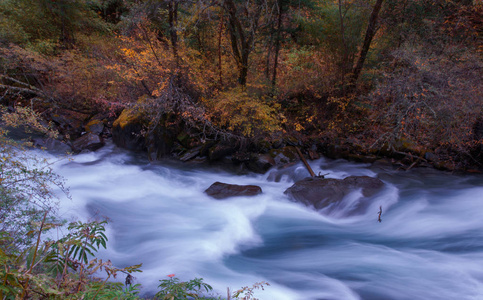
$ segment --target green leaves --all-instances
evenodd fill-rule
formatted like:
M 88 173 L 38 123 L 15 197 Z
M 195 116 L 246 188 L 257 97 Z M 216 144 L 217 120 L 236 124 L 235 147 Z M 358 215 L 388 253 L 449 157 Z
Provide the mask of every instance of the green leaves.
M 160 285 L 157 287 L 161 289 L 158 293 L 156 293 L 155 297 L 164 300 L 173 300 L 196 299 L 208 299 L 201 295 L 206 292 L 210 292 L 214 289 L 208 284 L 204 283 L 202 278 L 196 278 L 186 282 L 181 282 L 176 276 L 175 278 L 173 273 L 172 275 L 168 275 L 169 279 L 160 280 Z
M 94 221 L 95 222 L 86 223 L 78 222 L 69 224 L 68 229 L 71 230 L 71 233 L 65 237 L 66 241 L 73 246 L 70 249 L 69 255 L 73 258 L 80 260 L 84 263 L 88 263 L 87 254 L 94 256 L 94 252 L 96 252 L 101 246 L 106 248 L 106 244 L 107 238 L 103 231 L 105 231 L 104 224 L 107 224 L 107 221 L 98 222 Z
M 69 233 L 58 241 L 46 241 L 40 244 L 40 233 L 56 224 L 41 223 L 37 230 L 33 230 L 32 234 L 37 236 L 37 244 L 22 252 L 18 251 L 6 250 L 4 246 L 9 239 L 8 233 L 0 231 L 0 299 L 14 299 L 35 293 L 52 299 L 72 297 L 76 299 L 84 298 L 89 299 L 139 299 L 138 295 L 140 285 L 132 284 L 134 277 L 130 274 L 141 271 L 141 264 L 120 268 L 115 267 L 110 260 L 105 261 L 95 257 L 89 261 L 90 256 L 95 256 L 97 251 L 102 247 L 106 248 L 107 238 L 104 232 L 107 221 L 94 221 L 88 223 L 78 222 L 70 223 L 68 227 Z M 117 277 L 119 273 L 127 274 L 126 287 L 121 283 L 109 283 L 109 279 Z M 108 276 L 102 281 L 94 277 L 101 270 Z

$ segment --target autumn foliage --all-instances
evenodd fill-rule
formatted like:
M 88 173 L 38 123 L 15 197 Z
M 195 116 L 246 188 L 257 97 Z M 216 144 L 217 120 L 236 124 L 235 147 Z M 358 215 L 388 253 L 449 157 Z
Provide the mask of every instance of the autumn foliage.
M 373 1 L 352 0 L 338 1 L 305 0 L 301 1 L 282 0 L 199 2 L 110 0 L 88 1 L 56 1 L 7 0 L 0 3 L 0 80 L 1 104 L 11 107 L 29 105 L 42 112 L 62 107 L 93 114 L 103 111 L 117 116 L 124 107 L 136 110 L 150 118 L 145 131 L 151 130 L 166 120 L 166 116 L 193 129 L 205 138 L 214 139 L 221 133 L 250 139 L 269 139 L 283 135 L 296 136 L 301 139 L 316 139 L 363 149 L 374 154 L 384 148 L 424 158 L 425 153 L 440 154 L 441 158 L 482 166 L 481 138 L 474 130 L 482 116 L 482 4 L 477 1 L 454 2 L 445 0 Z M 362 72 L 358 74 L 362 56 Z

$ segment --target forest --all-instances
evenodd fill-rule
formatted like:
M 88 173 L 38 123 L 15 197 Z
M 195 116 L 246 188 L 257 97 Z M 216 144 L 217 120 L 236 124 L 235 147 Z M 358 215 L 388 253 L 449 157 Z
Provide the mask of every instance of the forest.
M 14 127 L 30 128 L 43 142 L 30 139 L 24 146 L 65 147 L 75 152 L 98 147 L 82 146 L 79 140 L 87 131 L 91 140 L 112 138 L 117 145 L 128 149 L 145 151 L 152 161 L 172 157 L 185 161 L 207 157 L 213 162 L 229 155 L 233 162 L 246 164 L 251 171 L 264 173 L 266 166 L 253 166 L 254 158 L 287 146 L 296 146 L 309 158 L 324 156 L 366 162 L 383 157 L 407 170 L 416 166 L 433 167 L 444 170 L 480 173 L 483 168 L 483 3 L 478 0 L 297 0 L 2 0 L 0 5 L 0 143 L 2 147 L 0 177 L 3 216 L 13 216 L 9 208 L 33 197 L 42 203 L 51 197 L 46 181 L 62 187 L 62 181 L 48 171 L 19 169 L 25 161 L 23 148 L 9 137 Z M 41 231 L 56 224 L 37 206 L 31 212 L 17 210 L 16 218 L 36 222 L 37 229 L 25 230 L 26 222 L 12 227 L 2 220 L 0 260 L 2 265 L 0 295 L 32 296 L 35 289 L 46 295 L 74 295 L 88 285 L 81 277 L 67 279 L 67 261 L 75 258 L 80 270 L 104 268 L 109 276 L 138 271 L 139 265 L 119 270 L 104 262 L 89 266 L 86 255 L 105 245 L 102 224 L 70 224 L 70 235 L 57 243 L 42 246 L 50 262 L 63 259 L 65 263 L 55 265 L 59 283 L 57 288 L 47 286 L 46 279 L 29 275 L 34 265 L 26 265 L 27 272 L 15 268 L 20 251 L 35 249 L 31 262 L 35 265 Z M 177 282 L 171 276 L 165 285 L 198 290 L 212 288 L 201 281 Z M 100 293 L 99 284 L 90 295 Z M 31 182 L 18 187 L 17 182 Z M 14 232 L 15 239 L 5 237 Z
M 55 116 L 76 112 L 89 116 L 104 114 L 103 122 L 117 116 L 126 108 L 123 120 L 142 115 L 141 132 L 146 136 L 160 127 L 177 126 L 175 135 L 182 131 L 195 140 L 192 145 L 222 138 L 231 138 L 258 149 L 269 143 L 291 138 L 304 145 L 315 145 L 321 153 L 329 154 L 334 147 L 346 157 L 380 155 L 432 165 L 444 169 L 479 169 L 482 164 L 482 5 L 480 1 L 411 0 L 399 1 L 331 1 L 309 0 L 218 1 L 42 0 L 7 0 L 0 4 L 1 105 L 12 112 L 21 107 L 30 107 L 48 121 L 57 122 Z M 77 134 L 61 131 L 60 139 L 67 142 L 75 138 Z M 170 148 L 157 156 L 174 151 Z

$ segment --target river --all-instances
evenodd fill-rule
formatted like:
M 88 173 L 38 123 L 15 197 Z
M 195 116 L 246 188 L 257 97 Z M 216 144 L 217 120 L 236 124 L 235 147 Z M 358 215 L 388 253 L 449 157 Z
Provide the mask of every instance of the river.
M 62 160 L 54 165 L 54 170 L 66 178 L 73 200 L 62 199 L 60 213 L 63 218 L 85 220 L 105 217 L 109 219 L 107 230 L 109 240 L 107 250 L 100 251 L 100 256 L 121 267 L 141 263 L 143 272 L 135 274 L 137 284 L 141 282 L 145 295 L 155 293 L 160 280 L 172 273 L 184 281 L 200 276 L 224 297 L 228 286 L 233 290 L 263 281 L 271 284 L 263 290 L 256 290 L 255 296 L 261 300 L 375 299 L 483 299 L 483 177 L 479 175 L 459 176 L 428 169 L 415 169 L 407 172 L 394 170 L 389 167 L 353 163 L 342 160 L 321 159 L 310 163 L 316 173 L 328 174 L 325 178 L 343 178 L 350 175 L 365 175 L 379 178 L 385 182 L 386 188 L 373 199 L 373 205 L 365 215 L 341 218 L 338 212 L 324 216 L 300 204 L 292 202 L 282 193 L 296 181 L 309 175 L 301 162 L 284 170 L 272 170 L 263 175 L 256 174 L 236 175 L 216 167 L 166 162 L 149 163 L 143 154 L 131 153 L 110 144 L 95 152 L 76 155 L 70 160 Z M 203 193 L 215 181 L 237 184 L 255 184 L 262 188 L 263 194 L 253 197 L 239 197 L 216 201 Z M 379 206 L 383 207 L 382 222 L 377 221 Z M 358 200 L 356 192 L 348 196 Z

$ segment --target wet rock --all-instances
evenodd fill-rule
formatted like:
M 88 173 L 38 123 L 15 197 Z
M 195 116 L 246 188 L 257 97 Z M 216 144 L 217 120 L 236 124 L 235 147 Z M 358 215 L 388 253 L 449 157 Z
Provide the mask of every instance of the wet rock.
M 301 144 L 301 143 L 297 138 L 293 137 L 287 137 L 289 138 L 285 138 L 285 142 L 287 145 L 294 146 L 300 146 Z
M 37 138 L 33 139 L 33 146 L 38 147 L 52 152 L 65 154 L 71 152 L 72 148 L 68 145 L 63 142 L 56 139 L 48 138 Z
M 146 132 L 149 122 L 140 110 L 133 109 L 125 109 L 113 124 L 112 133 L 113 142 L 118 146 L 129 150 L 140 151 L 146 150 L 148 154 L 148 158 L 153 161 L 161 159 L 172 154 L 172 151 L 175 145 L 174 141 L 179 132 L 178 131 L 176 122 L 167 121 L 169 116 L 165 115 L 163 120 L 158 122 L 157 126 Z M 165 126 L 165 124 L 174 124 L 170 125 Z
M 279 140 L 275 140 L 272 144 L 272 147 L 270 148 L 277 149 L 284 147 L 284 144 L 282 139 L 277 139 Z
M 200 154 L 200 149 L 201 151 L 202 146 L 199 146 L 189 150 L 180 157 L 179 160 L 185 162 L 194 158 Z
M 429 161 L 434 161 L 438 158 L 437 157 L 434 153 L 430 152 L 426 152 L 424 155 L 424 159 L 428 160 Z
M 240 185 L 228 184 L 219 182 L 215 182 L 204 192 L 215 199 L 225 199 L 230 197 L 241 196 L 254 196 L 262 193 L 262 189 L 258 186 L 252 185 Z
M 483 116 L 480 116 L 475 122 L 473 126 L 474 141 L 475 140 L 483 140 Z
M 299 157 L 295 147 L 291 146 L 287 146 L 279 149 L 272 149 L 270 152 L 271 157 L 273 158 L 277 166 L 278 165 L 282 165 L 294 162 L 299 160 Z
M 354 191 L 361 189 L 363 197 L 345 213 L 349 215 L 359 214 L 364 212 L 370 202 L 366 199 L 378 193 L 385 184 L 379 179 L 366 176 L 351 176 L 344 179 L 307 178 L 297 182 L 285 191 L 291 200 L 302 203 L 317 210 L 328 208 L 324 211 L 328 213 L 335 210 L 340 206 L 344 206 L 343 201 L 345 196 Z
M 323 154 L 327 157 L 333 159 L 338 159 L 343 157 L 343 154 L 345 151 L 341 146 L 333 144 L 328 144 L 326 145 L 321 145 Z
M 216 161 L 220 160 L 225 157 L 234 153 L 238 150 L 238 147 L 233 143 L 226 142 L 222 142 L 217 144 L 210 148 L 208 153 L 208 157 L 210 161 Z
M 357 162 L 366 163 L 373 163 L 378 160 L 378 157 L 374 155 L 369 155 L 354 153 L 355 154 L 351 154 L 347 155 L 346 159 Z
M 394 164 L 393 163 L 390 159 L 386 158 L 382 158 L 377 160 L 372 163 L 372 167 L 384 170 L 391 170 L 394 168 Z
M 263 174 L 268 171 L 271 167 L 275 166 L 276 164 L 275 160 L 269 155 L 267 154 L 253 154 L 250 159 L 250 160 L 247 164 L 247 168 L 251 171 L 257 173 Z
M 475 122 L 473 126 L 474 140 L 475 141 L 477 142 L 472 152 L 473 157 L 477 160 L 479 159 L 480 167 L 480 169 L 482 164 L 483 166 L 483 116 L 480 116 Z
M 87 150 L 94 151 L 104 146 L 104 140 L 98 135 L 91 133 L 87 133 L 77 139 L 72 143 L 74 151 L 76 152 L 80 152 L 84 150 Z
M 56 123 L 58 126 L 59 131 L 63 134 L 67 134 L 74 139 L 80 137 L 83 128 L 84 122 L 89 118 L 88 114 L 81 113 L 66 109 L 58 109 L 51 113 L 49 117 L 52 121 Z
M 319 153 L 315 150 L 309 149 L 307 152 L 308 155 L 310 160 L 315 160 L 320 158 L 320 157 Z
M 247 152 L 243 152 L 239 151 L 235 153 L 234 153 L 231 158 L 233 162 L 234 163 L 236 164 L 249 163 L 249 162 L 251 158 L 251 154 Z
M 98 119 L 91 119 L 85 126 L 85 130 L 86 132 L 95 134 L 100 135 L 103 131 L 105 126 L 104 125 L 103 121 Z
M 146 147 L 148 152 L 148 157 L 152 160 L 159 160 L 166 156 L 171 154 L 174 146 L 175 146 L 174 142 L 176 137 L 176 131 L 168 127 L 158 125 L 155 129 L 150 132 L 145 138 Z
M 142 119 L 141 114 L 134 111 L 130 109 L 125 109 L 118 118 L 113 124 L 112 133 L 113 142 L 118 146 L 125 149 L 137 151 L 144 150 L 146 149 L 145 140 L 141 133 L 146 122 Z

